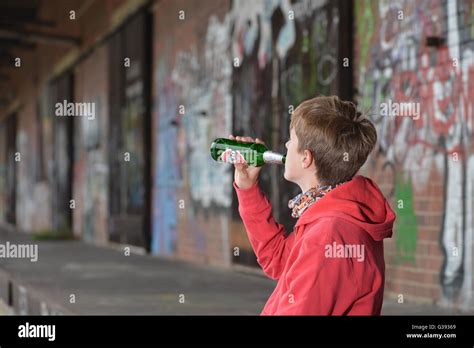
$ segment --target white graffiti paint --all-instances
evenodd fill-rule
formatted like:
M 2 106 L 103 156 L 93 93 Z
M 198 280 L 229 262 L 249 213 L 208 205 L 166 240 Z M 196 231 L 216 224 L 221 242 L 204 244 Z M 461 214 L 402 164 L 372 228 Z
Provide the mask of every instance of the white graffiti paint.
M 280 59 L 284 58 L 289 50 L 293 45 L 296 39 L 295 28 L 295 21 L 290 19 L 290 10 L 294 11 L 289 0 L 276 0 L 274 1 L 262 0 L 249 1 L 245 0 L 235 0 L 231 10 L 234 29 L 232 37 L 232 54 L 233 58 L 238 58 L 240 62 L 253 51 L 258 38 L 259 38 L 258 57 L 259 66 L 262 70 L 272 58 L 272 28 L 271 17 L 276 8 L 280 7 L 285 21 L 277 39 L 277 53 Z
M 293 20 L 287 20 L 285 24 L 280 31 L 276 46 L 276 51 L 280 60 L 284 59 L 287 55 L 288 50 L 294 45 L 296 38 L 296 32 L 294 22 Z M 283 9 L 283 14 L 288 13 L 288 8 Z
M 232 66 L 227 42 L 230 34 L 230 19 L 227 15 L 222 22 L 215 16 L 211 16 L 209 20 L 205 42 L 203 58 L 200 62 L 196 46 L 185 52 L 180 53 L 174 70 L 172 74 L 172 81 L 177 88 L 186 111 L 183 119 L 186 139 L 185 156 L 187 160 L 191 196 L 194 201 L 201 203 L 203 207 L 208 208 L 213 203 L 219 206 L 229 207 L 231 203 L 232 176 L 229 166 L 214 163 L 209 155 L 209 145 L 213 139 L 231 134 L 232 125 L 232 102 L 230 93 Z
M 446 252 L 446 263 L 443 276 L 443 284 L 448 285 L 453 284 L 456 277 L 462 277 L 464 295 L 468 292 L 472 292 L 472 281 L 468 284 L 465 277 L 468 271 L 472 274 L 472 269 L 470 269 L 470 262 L 466 265 L 465 260 L 472 257 L 472 246 L 467 243 L 467 239 L 472 237 L 467 234 L 472 232 L 472 225 L 468 227 L 464 225 L 464 219 L 468 217 L 466 212 L 463 200 L 465 192 L 462 191 L 468 187 L 467 182 L 473 179 L 474 177 L 465 176 L 463 172 L 463 162 L 449 158 L 447 162 L 447 197 L 445 213 L 445 220 L 443 232 L 442 242 Z M 447 21 L 448 27 L 448 43 L 450 57 L 459 61 L 459 56 L 460 50 L 459 43 L 459 30 L 457 20 L 457 1 L 451 1 L 447 3 L 448 17 Z M 462 139 L 462 132 L 464 125 L 460 108 L 455 116 L 454 124 L 451 128 L 446 140 L 448 148 L 454 148 L 461 145 L 465 145 Z M 445 96 L 453 92 L 450 84 L 435 83 L 435 96 Z M 448 116 L 442 113 L 438 108 L 439 103 L 435 103 L 435 118 L 445 121 Z M 452 301 L 455 295 L 448 292 L 448 301 Z M 460 68 L 460 65 L 452 66 L 457 73 Z M 455 102 L 462 106 L 462 100 L 456 100 Z M 464 298 L 464 303 L 471 302 Z M 453 253 L 452 250 L 457 250 L 459 253 Z M 447 289 L 452 289 L 453 287 L 448 286 Z M 468 269 L 463 269 L 464 265 Z M 466 179 L 466 183 L 462 182 Z
M 462 308 L 469 308 L 473 302 L 473 280 L 474 260 L 473 256 L 474 252 L 474 206 L 474 155 L 471 155 L 467 163 L 467 171 L 466 175 L 467 179 L 466 183 L 465 200 L 465 207 L 466 211 L 465 220 L 465 233 L 463 262 L 464 268 L 464 276 L 461 294 L 463 299 Z
M 21 156 L 19 162 L 17 162 L 17 186 L 16 217 L 18 227 L 25 231 L 36 231 L 51 227 L 51 220 L 52 212 L 49 204 L 42 204 L 42 202 L 47 202 L 52 199 L 50 187 L 47 182 L 37 182 L 33 174 L 36 170 L 35 166 L 34 145 L 29 131 L 21 128 L 18 133 L 17 140 L 18 151 Z
M 300 20 L 304 20 L 311 16 L 313 13 L 315 11 L 327 4 L 327 0 L 301 0 L 291 5 L 294 12 L 296 18 Z
M 26 287 L 18 285 L 18 307 L 19 315 L 28 315 L 29 311 L 28 294 Z

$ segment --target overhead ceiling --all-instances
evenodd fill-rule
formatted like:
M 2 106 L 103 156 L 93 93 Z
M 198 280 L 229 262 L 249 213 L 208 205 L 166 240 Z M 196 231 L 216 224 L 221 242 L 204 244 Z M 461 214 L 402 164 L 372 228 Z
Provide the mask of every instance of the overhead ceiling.
M 55 34 L 50 30 L 56 28 L 56 23 L 50 19 L 39 18 L 39 7 L 49 1 L 55 0 L 0 0 L 0 85 L 2 92 L 0 95 L 0 106 L 4 106 L 12 101 L 14 92 L 6 86 L 10 83 L 11 77 L 9 73 L 14 67 L 14 52 L 21 50 L 34 50 L 39 43 L 43 44 L 64 45 L 78 45 L 80 39 L 61 34 L 59 30 L 53 32 L 59 32 Z

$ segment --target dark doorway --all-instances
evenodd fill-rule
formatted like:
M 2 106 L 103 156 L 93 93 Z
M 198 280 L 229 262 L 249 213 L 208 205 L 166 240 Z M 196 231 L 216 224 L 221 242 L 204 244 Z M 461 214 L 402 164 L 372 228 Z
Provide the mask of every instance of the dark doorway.
M 110 71 L 109 70 L 110 102 L 109 159 L 111 172 L 109 185 L 110 199 L 110 224 L 109 234 L 112 241 L 144 247 L 149 251 L 150 245 L 150 145 L 150 81 L 151 69 L 150 65 L 151 45 L 149 34 L 151 31 L 149 18 L 147 12 L 141 12 L 135 16 L 114 34 L 109 41 Z
M 7 223 L 16 224 L 16 202 L 17 172 L 16 168 L 17 162 L 16 138 L 17 134 L 17 118 L 16 114 L 11 114 L 6 121 L 6 203 L 6 209 L 5 216 Z
M 53 143 L 52 194 L 53 228 L 67 233 L 72 233 L 72 211 L 70 208 L 70 201 L 72 197 L 73 169 L 74 144 L 73 131 L 74 124 L 73 117 L 53 117 Z M 73 84 L 74 82 L 72 73 L 65 73 L 52 82 L 51 87 L 51 99 L 52 115 L 54 115 L 54 107 L 56 103 L 73 102 Z

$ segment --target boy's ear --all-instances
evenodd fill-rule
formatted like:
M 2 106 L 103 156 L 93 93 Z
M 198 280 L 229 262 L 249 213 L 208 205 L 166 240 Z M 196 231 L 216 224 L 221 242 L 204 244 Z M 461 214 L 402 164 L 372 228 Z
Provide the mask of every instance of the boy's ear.
M 303 155 L 302 164 L 302 168 L 304 169 L 310 167 L 313 161 L 313 156 L 310 150 L 304 150 Z

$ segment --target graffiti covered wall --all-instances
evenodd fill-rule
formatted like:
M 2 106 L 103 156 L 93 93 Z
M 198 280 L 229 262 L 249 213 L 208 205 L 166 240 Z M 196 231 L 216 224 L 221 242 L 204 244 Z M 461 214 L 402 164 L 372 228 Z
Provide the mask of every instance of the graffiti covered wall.
M 268 1 L 249 1 L 242 0 L 233 2 L 231 13 L 233 28 L 231 39 L 231 50 L 234 61 L 232 97 L 233 103 L 233 130 L 235 134 L 244 134 L 263 139 L 269 147 L 282 153 L 286 152 L 284 145 L 289 136 L 289 124 L 292 111 L 304 100 L 320 94 L 324 95 L 339 94 L 338 77 L 340 70 L 338 46 L 340 18 L 338 1 L 298 1 L 292 2 L 288 0 Z M 291 231 L 295 222 L 288 212 L 287 201 L 298 193 L 298 186 L 283 180 L 283 166 L 269 166 L 264 168 L 260 176 L 261 187 L 266 191 L 273 204 L 273 212 L 278 221 L 285 225 L 287 232 Z M 232 226 L 232 242 L 249 254 L 253 254 L 249 245 L 244 230 L 237 224 Z M 237 211 L 237 202 L 234 198 L 233 204 L 234 220 L 240 221 Z
M 52 215 L 51 196 L 51 190 L 50 183 L 42 172 L 40 160 L 43 158 L 40 152 L 42 151 L 39 140 L 40 132 L 42 132 L 41 126 L 37 121 L 37 109 L 36 100 L 33 99 L 28 101 L 25 105 L 18 113 L 18 123 L 16 137 L 15 166 L 16 178 L 16 223 L 19 228 L 28 232 L 35 231 L 39 231 L 51 228 Z
M 237 1 L 209 1 L 198 5 L 185 1 L 164 1 L 156 7 L 154 15 L 154 43 L 153 120 L 154 154 L 152 250 L 156 253 L 177 255 L 184 258 L 201 259 L 216 263 L 229 262 L 231 250 L 239 246 L 242 263 L 254 263 L 253 254 L 237 212 L 236 201 L 232 191 L 232 167 L 213 162 L 209 155 L 209 146 L 213 139 L 231 134 L 243 134 L 263 139 L 270 148 L 284 153 L 291 113 L 301 101 L 319 94 L 335 94 L 338 90 L 338 46 L 329 44 L 338 40 L 339 26 L 339 14 L 337 2 L 323 1 Z M 283 182 L 283 167 L 270 166 L 262 172 L 261 183 L 264 190 L 271 193 L 275 215 L 290 231 L 294 223 L 287 211 L 285 202 L 297 192 L 297 186 Z
M 366 167 L 367 172 L 379 182 L 385 193 L 390 197 L 398 215 L 394 240 L 386 244 L 387 260 L 387 291 L 393 296 L 404 295 L 407 299 L 420 300 L 432 299 L 435 303 L 464 309 L 473 305 L 473 243 L 474 151 L 473 132 L 474 110 L 474 2 L 461 0 L 435 1 L 430 0 L 408 1 L 383 1 L 357 0 L 356 4 L 357 42 L 358 103 L 364 110 L 371 110 L 379 134 L 379 146 Z M 412 103 L 419 106 L 419 113 L 403 114 L 398 113 L 384 114 L 380 105 L 394 105 L 398 103 Z
M 95 51 L 75 68 L 75 84 L 74 103 L 92 103 L 94 112 L 94 117 L 87 113 L 74 117 L 74 146 L 73 197 L 75 201 L 75 207 L 73 212 L 74 228 L 74 234 L 81 237 L 87 241 L 93 241 L 100 244 L 107 242 L 108 196 L 108 178 L 109 172 L 107 152 L 108 128 L 108 90 L 107 61 L 108 57 L 106 47 L 102 46 Z
M 232 108 L 230 92 L 232 67 L 227 41 L 230 34 L 229 17 L 226 13 L 229 7 L 228 1 L 197 3 L 182 1 L 168 2 L 158 5 L 154 17 L 154 58 L 153 89 L 153 145 L 154 157 L 153 173 L 152 252 L 168 255 L 175 254 L 182 258 L 214 263 L 228 263 L 228 208 L 231 203 L 231 171 L 227 166 L 215 166 L 209 155 L 209 145 L 214 138 L 230 134 L 232 127 Z

